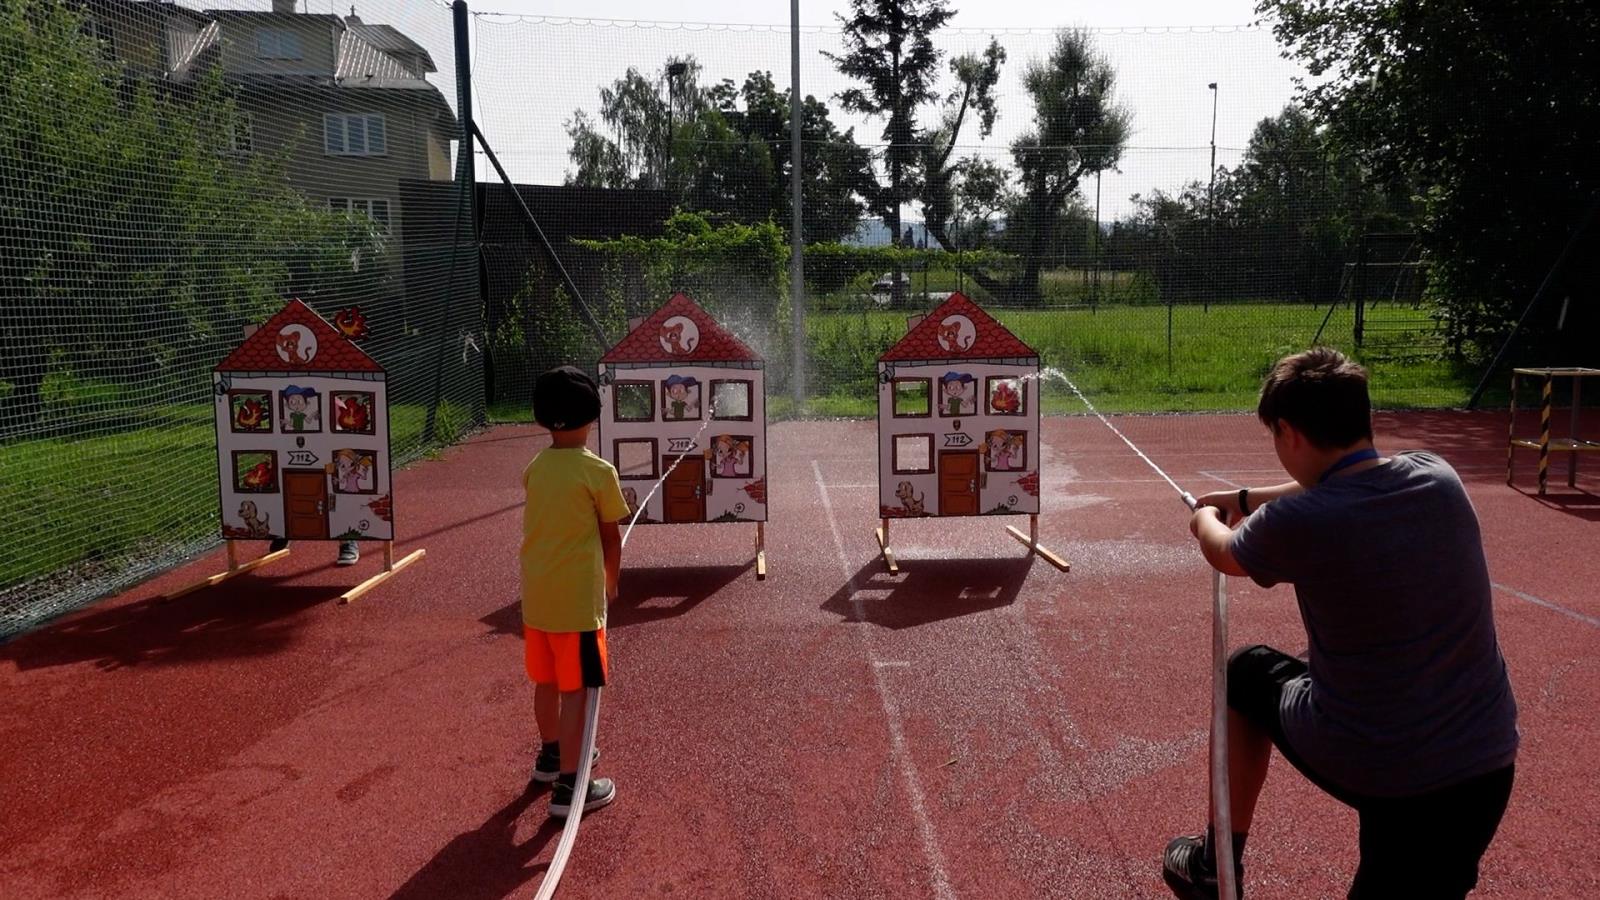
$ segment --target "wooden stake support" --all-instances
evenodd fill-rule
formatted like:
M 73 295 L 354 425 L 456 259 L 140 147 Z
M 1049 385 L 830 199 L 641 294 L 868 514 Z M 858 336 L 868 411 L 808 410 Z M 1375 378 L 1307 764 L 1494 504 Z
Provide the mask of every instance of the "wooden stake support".
M 169 601 L 201 589 L 210 587 L 268 564 L 289 555 L 290 547 L 268 553 L 261 557 L 242 563 L 238 563 L 238 553 L 235 540 L 226 540 L 228 567 L 225 572 L 212 575 L 163 595 L 159 599 L 163 601 Z
M 756 522 L 756 577 L 758 581 L 766 580 L 766 560 L 764 548 L 764 522 Z
M 889 519 L 885 518 L 881 520 L 881 526 L 875 532 L 882 556 L 891 574 L 896 574 L 899 570 L 889 543 Z
M 375 588 L 406 567 L 424 557 L 426 553 L 425 549 L 418 549 L 397 562 L 393 559 L 393 541 L 384 541 L 384 567 L 382 571 L 352 588 L 340 596 L 340 604 L 344 605 L 352 602 L 364 594 Z
M 1029 548 L 1030 552 L 1040 557 L 1063 572 L 1070 572 L 1070 564 L 1053 552 L 1042 546 L 1038 542 L 1038 514 L 1029 514 L 1029 531 L 1026 536 L 1015 526 L 1006 525 L 1006 531 L 1017 540 Z

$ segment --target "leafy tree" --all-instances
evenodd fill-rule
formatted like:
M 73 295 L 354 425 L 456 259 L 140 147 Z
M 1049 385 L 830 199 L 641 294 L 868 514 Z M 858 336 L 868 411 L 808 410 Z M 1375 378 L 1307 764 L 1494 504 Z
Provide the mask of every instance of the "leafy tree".
M 854 232 L 864 210 L 863 198 L 874 188 L 870 153 L 856 143 L 853 128 L 840 132 L 831 120 L 826 105 L 809 95 L 802 100 L 801 138 L 804 146 L 802 198 L 804 212 L 803 238 L 806 243 L 838 241 Z M 769 150 L 772 162 L 770 175 L 760 187 L 764 188 L 771 217 L 786 229 L 791 217 L 790 171 L 792 167 L 788 92 L 780 92 L 768 71 L 751 72 L 736 93 L 732 80 L 725 80 L 710 91 L 713 103 L 735 132 Z
M 867 198 L 872 211 L 882 216 L 895 243 L 901 243 L 901 207 L 917 195 L 915 177 L 921 150 L 916 118 L 917 108 L 938 98 L 935 85 L 941 52 L 935 49 L 930 37 L 954 15 L 943 0 L 851 0 L 851 15 L 836 15 L 843 27 L 845 52 L 841 55 L 824 52 L 840 73 L 864 85 L 844 90 L 835 96 L 847 110 L 886 121 L 882 134 L 887 183 L 876 187 Z M 899 278 L 895 278 L 896 294 L 900 293 Z
M 359 290 L 385 268 L 366 264 L 366 275 L 351 275 L 352 259 L 381 253 L 382 236 L 368 220 L 309 206 L 284 179 L 285 158 L 260 155 L 240 159 L 225 150 L 240 117 L 221 75 L 213 69 L 189 85 L 157 85 L 126 72 L 88 35 L 76 6 L 56 0 L 22 0 L 0 6 L 0 56 L 7 74 L 0 87 L 0 244 L 7 249 L 0 261 L 0 432 L 31 432 L 50 410 L 42 390 L 50 376 L 132 385 L 175 379 L 190 387 L 214 358 L 219 341 L 236 337 L 238 325 L 273 311 L 289 293 L 336 302 L 327 285 Z
M 1094 49 L 1091 34 L 1082 30 L 1061 30 L 1049 57 L 1029 63 L 1022 80 L 1033 106 L 1033 128 L 1014 140 L 1010 148 L 1016 165 L 1019 197 L 1007 221 L 1007 237 L 1023 258 L 1019 275 L 1007 285 L 984 273 L 974 273 L 974 279 L 992 292 L 1027 302 L 1041 300 L 1040 275 L 1062 223 L 1062 215 L 1086 175 L 1116 167 L 1126 141 L 1131 115 L 1114 100 L 1115 73 L 1108 61 Z
M 1300 99 L 1340 146 L 1385 181 L 1416 183 L 1423 200 L 1424 239 L 1430 255 L 1430 287 L 1453 337 L 1491 351 L 1531 297 L 1600 192 L 1600 65 L 1600 8 L 1588 0 L 1401 2 L 1340 3 L 1329 0 L 1262 0 L 1257 9 L 1272 19 L 1274 31 L 1287 54 L 1305 64 L 1312 78 L 1300 86 Z M 1592 221 L 1583 243 L 1559 277 L 1553 295 L 1575 298 L 1563 332 L 1554 331 L 1562 304 L 1549 302 L 1530 322 L 1531 335 L 1567 363 L 1597 359 L 1593 332 L 1600 323 L 1600 304 L 1585 302 L 1600 271 L 1600 221 Z
M 1007 53 L 992 38 L 983 54 L 966 54 L 951 61 L 950 68 L 958 84 L 946 97 L 939 124 L 924 134 L 922 140 L 922 204 L 927 231 L 946 249 L 955 249 L 949 230 L 952 220 L 960 215 L 956 205 L 959 199 L 975 198 L 982 205 L 995 183 L 993 170 L 979 167 L 982 161 L 950 164 L 949 160 L 958 143 L 968 113 L 977 114 L 980 137 L 991 135 L 998 112 L 993 91 Z M 977 177 L 970 191 L 965 188 L 964 180 L 969 177 Z
M 682 207 L 729 217 L 738 222 L 789 221 L 789 99 L 777 89 L 769 72 L 753 71 L 739 87 L 728 79 L 708 88 L 700 85 L 701 66 L 691 57 L 669 59 L 659 72 L 648 77 L 633 67 L 601 92 L 598 122 L 579 109 L 568 123 L 569 159 L 576 168 L 566 177 L 569 184 L 598 187 L 665 189 Z M 853 131 L 839 132 L 822 104 L 808 96 L 802 106 L 802 138 L 808 148 L 802 188 L 807 210 L 806 240 L 835 240 L 854 231 L 862 211 L 861 192 L 872 186 L 869 156 L 854 140 Z M 685 66 L 682 76 L 667 78 L 667 67 L 678 62 Z M 672 135 L 668 135 L 668 89 L 671 94 Z

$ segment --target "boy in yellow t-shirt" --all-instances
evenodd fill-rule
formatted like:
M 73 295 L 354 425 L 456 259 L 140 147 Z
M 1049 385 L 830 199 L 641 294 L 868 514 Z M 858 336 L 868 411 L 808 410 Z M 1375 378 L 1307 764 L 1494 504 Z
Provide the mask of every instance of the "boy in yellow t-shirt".
M 542 744 L 532 779 L 553 784 L 549 814 L 563 819 L 570 811 L 574 798 L 588 688 L 605 686 L 608 667 L 605 626 L 607 604 L 616 597 L 621 555 L 620 521 L 629 513 L 614 466 L 586 450 L 587 437 L 601 410 L 595 381 L 574 367 L 566 366 L 547 371 L 537 379 L 534 395 L 535 420 L 551 432 L 552 445 L 536 455 L 524 471 L 525 502 L 520 557 L 526 670 L 536 686 L 535 713 Z M 605 806 L 616 797 L 612 780 L 591 779 L 582 802 L 585 812 Z

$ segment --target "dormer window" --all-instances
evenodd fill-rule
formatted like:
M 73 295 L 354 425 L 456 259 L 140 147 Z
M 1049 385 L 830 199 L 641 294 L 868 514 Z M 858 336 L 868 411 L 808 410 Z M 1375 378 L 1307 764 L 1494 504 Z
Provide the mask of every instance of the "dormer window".
M 285 29 L 271 28 L 261 28 L 256 31 L 257 58 L 273 60 L 303 60 L 303 54 L 300 37 L 297 33 Z

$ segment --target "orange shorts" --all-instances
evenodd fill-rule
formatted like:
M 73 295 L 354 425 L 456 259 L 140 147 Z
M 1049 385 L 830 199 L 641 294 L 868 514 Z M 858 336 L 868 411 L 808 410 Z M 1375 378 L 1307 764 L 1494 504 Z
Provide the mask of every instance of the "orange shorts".
M 525 665 L 529 678 L 537 684 L 553 684 L 562 693 L 576 692 L 588 687 L 603 687 L 607 684 L 608 662 L 605 630 L 585 632 L 547 632 L 524 626 Z

